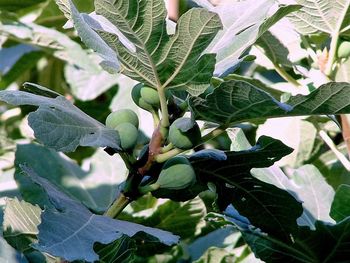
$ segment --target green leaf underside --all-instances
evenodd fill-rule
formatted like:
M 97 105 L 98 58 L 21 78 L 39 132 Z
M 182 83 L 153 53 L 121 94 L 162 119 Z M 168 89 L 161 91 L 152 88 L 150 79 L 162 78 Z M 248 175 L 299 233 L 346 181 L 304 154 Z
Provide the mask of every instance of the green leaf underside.
M 30 168 L 26 166 L 22 166 L 23 171 L 36 183 L 44 188 L 50 200 L 57 210 L 47 209 L 42 213 L 41 218 L 42 223 L 38 227 L 39 230 L 38 241 L 34 246 L 38 250 L 49 253 L 53 255 L 61 257 L 69 261 L 78 260 L 84 260 L 91 262 L 98 260 L 98 256 L 93 250 L 93 245 L 97 242 L 104 244 L 108 244 L 118 239 L 124 234 L 131 237 L 140 232 L 144 232 L 156 238 L 165 244 L 170 245 L 178 242 L 178 237 L 168 232 L 124 221 L 112 219 L 108 217 L 99 215 L 93 214 L 79 202 L 72 199 L 60 191 L 45 179 L 40 177 Z
M 251 231 L 243 232 L 243 237 L 257 257 L 265 261 L 273 263 L 288 262 L 315 263 L 324 262 L 348 262 L 350 251 L 349 241 L 350 243 L 350 218 L 348 218 L 336 225 L 329 225 L 321 221 L 317 221 L 315 225 L 316 231 L 311 230 L 307 227 L 300 227 L 298 232 L 293 236 L 294 242 L 290 244 L 286 244 L 282 241 L 261 233 L 258 231 Z
M 279 141 L 269 137 L 261 136 L 254 147 L 246 151 L 230 152 L 226 153 L 227 159 L 220 161 L 207 158 L 191 158 L 191 163 L 195 170 L 199 181 L 203 183 L 212 182 L 216 185 L 218 196 L 218 202 L 220 209 L 224 210 L 231 202 L 240 214 L 248 218 L 253 225 L 290 243 L 290 233 L 297 229 L 296 219 L 302 214 L 302 206 L 287 192 L 257 179 L 250 174 L 251 168 L 267 167 L 291 152 L 291 148 L 287 147 Z
M 22 91 L 0 91 L 0 100 L 13 105 L 28 105 L 39 106 L 38 110 L 29 114 L 28 120 L 30 125 L 34 131 L 35 137 L 45 145 L 58 151 L 69 152 L 74 151 L 78 146 L 109 147 L 120 149 L 119 144 L 119 137 L 117 132 L 106 127 L 83 112 L 62 96 L 54 98 L 49 98 Z
M 24 201 L 20 201 L 16 198 L 14 199 L 7 199 L 6 206 L 4 211 L 3 234 L 4 238 L 14 247 L 21 251 L 28 250 L 31 243 L 32 243 L 36 240 L 35 237 L 38 233 L 37 227 L 40 223 L 40 217 L 41 211 L 40 207 L 31 204 Z
M 323 85 L 313 92 L 306 96 L 300 95 L 292 97 L 285 103 L 281 103 L 267 93 L 244 81 L 227 81 L 223 83 L 204 99 L 197 97 L 190 98 L 190 105 L 195 115 L 196 119 L 213 122 L 219 124 L 228 125 L 265 118 L 269 118 L 312 115 L 328 115 L 350 113 L 350 84 L 344 82 L 340 83 L 331 82 Z
M 193 94 L 202 93 L 209 85 L 215 62 L 215 55 L 210 54 L 201 56 L 202 53 L 221 28 L 221 23 L 218 15 L 203 9 L 193 8 L 179 19 L 175 35 L 171 36 L 167 35 L 165 22 L 166 10 L 163 1 L 158 0 L 146 1 L 119 1 L 115 3 L 109 0 L 95 0 L 96 13 L 103 16 L 116 26 L 123 36 L 97 29 L 96 31 L 112 49 L 116 51 L 119 59 L 123 66 L 123 74 L 153 87 L 165 86 L 171 88 L 185 89 Z M 126 37 L 135 47 L 134 51 L 122 44 L 121 37 Z
M 334 33 L 338 33 L 342 34 L 349 30 L 348 26 L 350 21 L 350 0 L 336 0 L 332 1 L 326 0 L 297 0 L 295 1 L 303 7 L 298 11 L 293 13 L 289 17 L 296 27 L 298 31 L 302 34 L 314 34 L 318 33 L 323 32 L 333 35 Z

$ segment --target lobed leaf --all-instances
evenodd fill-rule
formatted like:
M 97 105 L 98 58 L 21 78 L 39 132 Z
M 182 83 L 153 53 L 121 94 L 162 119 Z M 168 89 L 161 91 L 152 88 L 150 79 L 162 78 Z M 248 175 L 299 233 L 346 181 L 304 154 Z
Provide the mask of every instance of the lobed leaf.
M 233 124 L 265 118 L 314 115 L 332 115 L 337 114 L 350 113 L 350 84 L 343 82 L 331 82 L 323 85 L 308 95 L 299 95 L 292 97 L 285 103 L 280 102 L 267 93 L 249 83 L 242 81 L 234 81 L 225 81 L 204 99 L 199 97 L 194 97 L 190 98 L 190 105 L 194 113 L 196 119 L 207 121 L 229 126 Z
M 38 228 L 39 229 L 38 242 L 33 246 L 40 251 L 49 253 L 53 255 L 61 257 L 69 261 L 78 260 L 85 260 L 91 262 L 99 259 L 98 255 L 94 252 L 93 247 L 96 242 L 103 244 L 108 244 L 120 238 L 124 234 L 130 237 L 139 232 L 143 232 L 156 238 L 161 242 L 167 245 L 178 243 L 178 237 L 166 231 L 156 229 L 147 227 L 133 223 L 117 220 L 104 216 L 93 214 L 79 202 L 72 199 L 60 191 L 53 185 L 45 179 L 40 177 L 29 167 L 22 166 L 23 171 L 36 183 L 44 189 L 56 210 L 47 209 L 42 214 L 41 219 L 41 223 Z

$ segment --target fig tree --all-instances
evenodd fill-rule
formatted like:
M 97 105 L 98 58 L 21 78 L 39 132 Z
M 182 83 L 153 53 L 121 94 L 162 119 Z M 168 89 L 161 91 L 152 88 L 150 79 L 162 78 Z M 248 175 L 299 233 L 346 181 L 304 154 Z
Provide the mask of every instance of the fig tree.
M 350 41 L 345 41 L 341 42 L 338 48 L 337 53 L 338 58 L 348 58 L 350 55 Z
M 196 178 L 195 172 L 188 159 L 182 156 L 176 156 L 166 161 L 155 184 L 160 188 L 167 189 L 177 190 L 185 188 L 191 185 L 195 182 Z
M 120 109 L 122 110 L 115 111 L 109 114 L 106 120 L 106 126 L 110 128 L 114 129 L 120 124 L 125 123 L 129 123 L 138 128 L 139 124 L 139 122 L 137 114 L 133 111 L 129 109 Z
M 118 125 L 115 128 L 118 132 L 120 138 L 121 146 L 123 150 L 129 150 L 134 148 L 137 142 L 138 136 L 138 130 L 133 124 L 125 122 Z
M 196 121 L 193 125 L 191 118 L 184 117 L 176 120 L 172 123 L 169 129 L 169 135 L 168 140 L 176 147 L 182 149 L 190 149 L 197 145 L 200 141 L 201 139 L 201 134 L 200 129 Z M 189 127 L 187 131 L 183 131 L 182 129 L 186 127 Z

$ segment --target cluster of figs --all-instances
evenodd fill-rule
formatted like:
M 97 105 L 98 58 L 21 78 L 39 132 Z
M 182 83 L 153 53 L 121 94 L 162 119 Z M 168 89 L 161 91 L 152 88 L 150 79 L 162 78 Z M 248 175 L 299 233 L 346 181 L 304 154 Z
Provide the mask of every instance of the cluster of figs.
M 196 180 L 195 171 L 187 158 L 182 155 L 169 158 L 162 166 L 157 181 L 143 188 L 145 192 L 161 189 L 176 190 L 183 189 L 192 185 Z M 119 135 L 121 147 L 123 151 L 131 153 L 137 144 L 139 136 L 139 120 L 137 114 L 130 109 L 120 109 L 109 114 L 106 120 L 106 126 L 117 131 Z M 201 139 L 201 132 L 198 124 L 187 117 L 180 117 L 171 123 L 168 133 L 166 143 L 182 150 L 186 150 L 191 149 L 200 143 Z M 138 84 L 132 90 L 132 98 L 136 105 L 148 111 L 153 112 L 158 111 L 160 104 L 159 96 L 157 90 L 153 88 Z M 189 127 L 184 130 L 183 127 Z

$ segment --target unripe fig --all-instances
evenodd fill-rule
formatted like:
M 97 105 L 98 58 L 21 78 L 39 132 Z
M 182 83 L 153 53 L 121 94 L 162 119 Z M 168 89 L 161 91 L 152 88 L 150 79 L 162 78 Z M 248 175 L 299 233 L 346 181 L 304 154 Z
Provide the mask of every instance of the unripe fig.
M 159 96 L 157 90 L 154 89 L 149 87 L 144 86 L 144 87 L 141 88 L 140 93 L 143 100 L 147 103 L 154 107 L 159 108 L 160 106 L 160 101 Z
M 142 96 L 141 93 L 141 91 L 144 87 L 145 86 L 141 83 L 133 87 L 132 92 L 131 91 L 132 98 L 135 104 L 139 106 L 141 108 L 148 111 L 153 111 L 154 109 L 151 104 L 146 102 Z
M 168 140 L 176 147 L 182 149 L 190 149 L 197 145 L 200 142 L 201 138 L 201 134 L 200 129 L 197 123 L 194 123 L 193 127 L 192 127 L 188 130 L 184 132 L 179 128 L 193 125 L 192 124 L 192 120 L 189 118 L 184 117 L 176 120 L 172 123 L 169 129 L 169 135 Z
M 338 48 L 337 53 L 338 58 L 348 58 L 350 55 L 350 41 L 345 41 L 341 42 Z
M 120 124 L 125 123 L 129 123 L 138 128 L 139 124 L 139 122 L 137 114 L 133 111 L 129 109 L 120 109 L 122 110 L 115 111 L 109 114 L 106 120 L 106 126 L 110 128 L 114 129 Z
M 159 188 L 175 190 L 183 189 L 191 185 L 195 182 L 196 178 L 195 172 L 188 159 L 182 156 L 176 156 L 166 161 L 158 178 L 155 184 L 159 186 Z
M 133 124 L 125 122 L 118 125 L 114 128 L 118 131 L 120 139 L 122 149 L 127 150 L 133 149 L 135 146 L 137 142 L 138 136 L 138 130 Z

